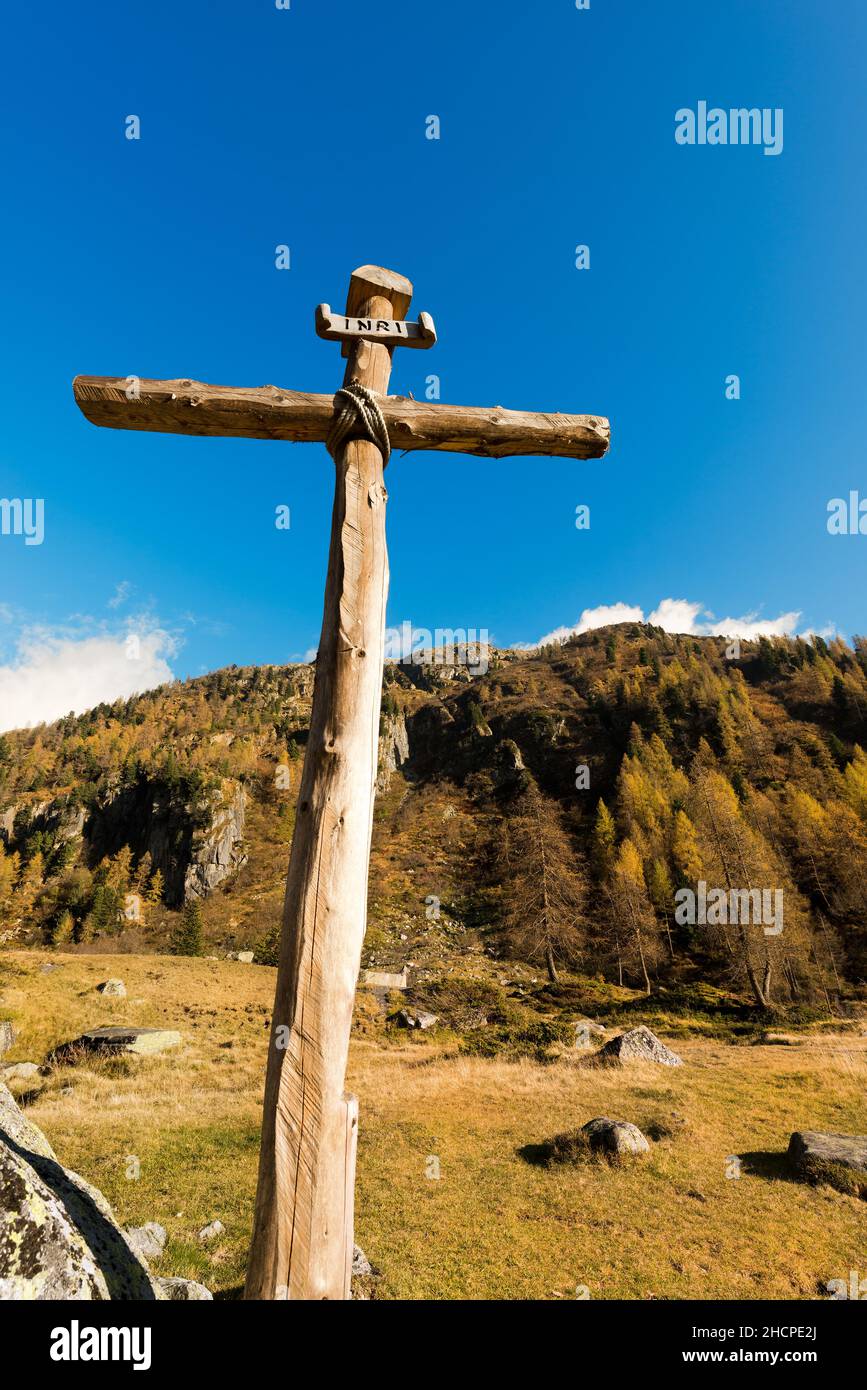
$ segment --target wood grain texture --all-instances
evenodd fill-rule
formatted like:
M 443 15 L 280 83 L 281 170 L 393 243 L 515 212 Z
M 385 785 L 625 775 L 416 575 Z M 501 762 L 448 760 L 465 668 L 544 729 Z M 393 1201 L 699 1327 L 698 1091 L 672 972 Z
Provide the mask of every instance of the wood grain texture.
M 360 317 L 354 318 L 334 313 L 328 304 L 319 304 L 315 314 L 315 330 L 320 338 L 331 341 L 344 341 L 360 338 L 381 343 L 389 348 L 398 346 L 426 350 L 436 345 L 437 338 L 435 327 L 431 315 L 422 312 L 418 321 L 396 320 L 380 320 Z
M 377 759 L 388 571 L 382 455 L 372 443 L 351 440 L 335 459 L 336 485 L 322 630 L 318 652 L 311 719 L 290 858 L 266 1084 L 257 1200 L 245 1292 L 247 1299 L 345 1299 L 349 1297 L 357 1105 L 344 1091 L 352 1013 L 366 922 L 368 872 Z M 392 356 L 384 346 L 362 340 L 353 346 L 343 383 L 357 382 L 382 394 L 387 390 Z M 393 302 L 380 296 L 363 300 L 362 313 L 382 318 L 393 317 Z
M 243 437 L 301 442 L 325 442 L 333 414 L 333 396 L 291 391 L 271 385 L 255 388 L 216 386 L 185 379 L 163 380 L 77 376 L 73 384 L 75 399 L 86 418 L 98 426 L 203 436 Z M 418 401 L 398 396 L 386 396 L 381 403 L 393 451 L 440 450 L 493 458 L 518 455 L 534 455 L 588 459 L 604 456 L 610 444 L 610 422 L 602 416 L 525 412 L 496 407 L 468 407 Z

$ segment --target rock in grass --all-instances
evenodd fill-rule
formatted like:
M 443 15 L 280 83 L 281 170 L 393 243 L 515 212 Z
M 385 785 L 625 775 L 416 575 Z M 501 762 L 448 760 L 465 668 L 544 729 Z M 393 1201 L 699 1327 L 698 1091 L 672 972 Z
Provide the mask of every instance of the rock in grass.
M 649 1151 L 649 1143 L 638 1127 L 630 1122 L 602 1117 L 598 1117 L 585 1124 L 580 1131 L 591 1149 L 620 1156 L 641 1154 Z
M 127 990 L 125 984 L 121 979 L 116 978 L 112 978 L 100 983 L 97 987 L 97 991 L 105 996 L 110 997 L 126 998 L 127 994 Z
M 54 1160 L 56 1156 L 47 1139 L 39 1128 L 22 1112 L 7 1086 L 0 1081 L 0 1148 L 4 1144 L 27 1152 L 27 1156 L 34 1155 Z
M 134 1026 L 105 1026 L 89 1030 L 73 1041 L 63 1044 L 54 1051 L 48 1060 L 52 1065 L 73 1064 L 86 1054 L 130 1054 L 143 1055 L 161 1052 L 179 1044 L 182 1038 L 178 1031 Z
M 143 1227 L 127 1229 L 126 1235 L 129 1242 L 137 1253 L 147 1260 L 159 1258 L 163 1253 L 167 1239 L 167 1232 L 162 1226 L 155 1222 L 147 1222 Z
M 394 1018 L 398 1026 L 414 1030 L 420 1030 L 425 1031 L 435 1027 L 438 1021 L 438 1016 L 425 1011 L 415 1012 L 401 1009 L 397 1013 Z
M 103 1195 L 75 1173 L 63 1168 L 41 1131 L 21 1112 L 7 1088 L 0 1084 L 0 1300 L 153 1300 L 165 1297 L 151 1279 L 146 1263 L 135 1253 L 116 1221 Z
M 541 1147 L 540 1156 L 549 1163 L 562 1164 L 580 1163 L 593 1153 L 600 1153 L 617 1160 L 645 1153 L 649 1150 L 648 1141 L 638 1128 L 630 1122 L 598 1116 L 579 1129 L 565 1132 L 556 1136 Z
M 351 1299 L 356 1300 L 368 1301 L 376 1298 L 378 1286 L 383 1276 L 381 1271 L 371 1264 L 360 1247 L 354 1244 L 351 1271 Z
M 2 1074 L 3 1082 L 15 1081 L 31 1080 L 39 1075 L 40 1069 L 38 1064 L 30 1062 L 21 1062 L 4 1067 Z
M 574 1039 L 573 1046 L 577 1049 L 592 1047 L 598 1041 L 606 1035 L 605 1027 L 589 1019 L 585 1018 L 574 1022 Z
M 612 1039 L 602 1047 L 596 1058 L 602 1063 L 617 1064 L 633 1061 L 645 1061 L 668 1066 L 679 1066 L 683 1064 L 681 1058 L 669 1049 L 646 1026 L 642 1025 Z
M 807 1181 L 825 1183 L 851 1195 L 867 1197 L 867 1136 L 805 1131 L 791 1134 L 788 1155 L 794 1172 Z
M 10 1049 L 14 1042 L 15 1038 L 15 1033 L 11 1022 L 7 1020 L 0 1020 L 0 1058 Z
M 199 1231 L 198 1236 L 199 1241 L 204 1242 L 211 1241 L 224 1232 L 224 1227 L 221 1221 L 214 1220 Z
M 203 1285 L 195 1281 L 178 1277 L 168 1278 L 169 1277 L 156 1280 L 165 1298 L 170 1301 L 213 1301 L 213 1294 Z

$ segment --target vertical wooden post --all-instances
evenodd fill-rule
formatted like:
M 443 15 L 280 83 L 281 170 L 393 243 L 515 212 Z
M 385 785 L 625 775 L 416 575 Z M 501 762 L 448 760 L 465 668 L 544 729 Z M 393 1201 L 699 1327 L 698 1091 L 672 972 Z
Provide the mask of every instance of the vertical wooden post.
M 366 921 L 367 889 L 377 758 L 388 573 L 382 457 L 376 445 L 357 439 L 346 444 L 335 461 L 336 484 L 322 630 L 318 652 L 310 732 L 304 765 L 288 874 L 279 965 L 267 1071 L 257 1198 L 245 1293 L 247 1299 L 344 1299 L 349 1297 L 357 1104 L 344 1090 L 352 1012 Z M 351 277 L 346 314 L 368 318 L 404 319 L 413 291 L 409 280 L 377 267 L 363 267 Z M 391 371 L 391 349 L 363 340 L 350 345 L 345 379 L 386 395 Z

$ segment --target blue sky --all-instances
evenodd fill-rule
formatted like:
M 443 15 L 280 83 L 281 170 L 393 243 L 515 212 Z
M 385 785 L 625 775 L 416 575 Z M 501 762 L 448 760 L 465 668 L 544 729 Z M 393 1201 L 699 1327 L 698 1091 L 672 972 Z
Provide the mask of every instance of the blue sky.
M 666 598 L 688 606 L 661 612 L 671 624 L 707 630 L 726 619 L 777 624 L 778 629 L 864 631 L 866 536 L 829 536 L 827 502 L 854 489 L 867 498 L 864 269 L 867 10 L 856 0 L 730 0 L 724 5 L 603 0 L 532 3 L 293 0 L 286 11 L 265 0 L 21 6 L 6 16 L 0 99 L 6 214 L 2 222 L 3 390 L 0 497 L 45 499 L 45 541 L 0 534 L 0 724 L 128 690 L 131 663 L 115 659 L 129 631 L 144 642 L 139 680 L 301 657 L 318 641 L 333 472 L 323 447 L 98 431 L 80 416 L 70 394 L 75 373 L 175 377 L 331 392 L 343 375 L 339 348 L 314 337 L 313 309 L 322 300 L 341 308 L 352 268 L 373 261 L 409 275 L 440 336 L 431 353 L 396 352 L 391 389 L 423 397 L 427 373 L 438 373 L 445 402 L 609 415 L 614 443 L 605 461 L 487 460 L 432 454 L 395 457 L 389 467 L 390 624 L 485 628 L 499 645 L 534 640 L 610 604 L 656 614 Z M 674 113 L 704 100 L 716 106 L 784 109 L 784 147 L 776 157 L 755 146 L 678 146 Z M 277 245 L 291 247 L 291 271 L 274 268 Z M 275 529 L 276 505 L 291 507 L 291 530 Z M 575 245 L 590 246 L 590 270 L 575 269 Z M 591 506 L 589 531 L 573 524 L 579 503 Z M 126 116 L 140 117 L 141 139 L 125 139 Z M 728 375 L 740 376 L 741 399 L 725 399 Z M 441 139 L 426 139 L 428 115 L 440 116 Z

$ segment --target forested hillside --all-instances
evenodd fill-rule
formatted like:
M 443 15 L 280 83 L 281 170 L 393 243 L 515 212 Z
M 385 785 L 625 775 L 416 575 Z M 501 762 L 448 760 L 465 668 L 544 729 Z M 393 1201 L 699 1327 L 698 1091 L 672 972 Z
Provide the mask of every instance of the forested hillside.
M 698 981 L 733 990 L 759 1007 L 844 1000 L 867 993 L 867 642 L 776 639 L 732 646 L 722 639 L 682 637 L 628 623 L 584 634 L 562 646 L 531 652 L 493 652 L 484 676 L 456 666 L 389 664 L 385 676 L 366 965 L 436 971 L 469 955 L 528 964 L 555 984 L 572 970 L 651 993 Z M 82 949 L 197 949 L 200 923 L 205 951 L 255 948 L 263 960 L 272 956 L 313 687 L 312 666 L 228 669 L 0 739 L 0 934 L 11 943 L 78 943 Z M 781 893 L 779 932 L 724 920 L 684 921 L 677 893 L 704 883 L 711 890 Z

